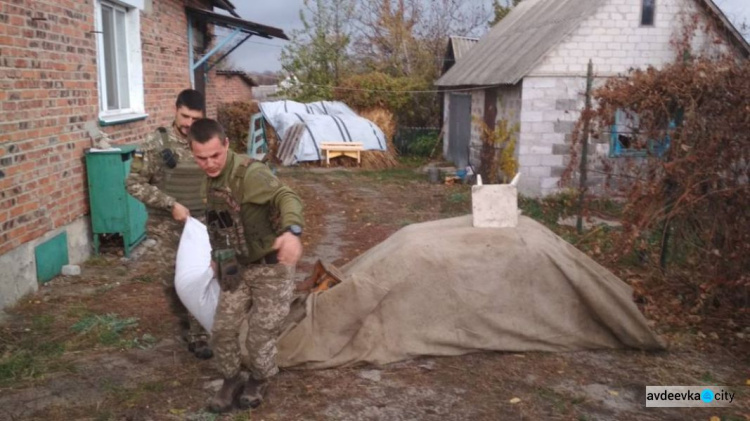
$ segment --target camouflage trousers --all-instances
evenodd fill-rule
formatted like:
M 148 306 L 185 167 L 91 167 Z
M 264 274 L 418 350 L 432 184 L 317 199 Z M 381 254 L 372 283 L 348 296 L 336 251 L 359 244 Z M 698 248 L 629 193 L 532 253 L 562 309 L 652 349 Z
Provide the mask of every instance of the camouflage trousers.
M 174 283 L 175 279 L 175 270 L 176 254 L 184 224 L 174 220 L 171 216 L 156 214 L 149 214 L 147 226 L 148 236 L 159 242 L 153 252 L 151 257 L 156 261 L 161 274 L 161 281 L 164 291 L 173 313 L 179 318 L 182 333 L 190 344 L 197 340 L 207 340 L 208 335 L 201 325 L 185 308 L 177 294 Z
M 283 323 L 289 312 L 294 293 L 293 268 L 282 264 L 259 264 L 246 266 L 242 275 L 244 280 L 234 292 L 221 291 L 212 329 L 211 343 L 217 368 L 224 378 L 230 378 L 238 374 L 242 368 L 247 369 L 255 380 L 267 379 L 279 372 L 276 363 L 277 348 L 276 343 Z

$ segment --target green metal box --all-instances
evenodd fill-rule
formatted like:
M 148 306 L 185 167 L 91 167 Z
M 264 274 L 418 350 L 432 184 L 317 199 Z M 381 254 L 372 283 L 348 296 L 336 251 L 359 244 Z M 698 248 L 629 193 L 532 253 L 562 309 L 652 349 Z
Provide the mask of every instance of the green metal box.
M 136 145 L 118 145 L 118 150 L 93 152 L 87 149 L 85 157 L 89 192 L 89 199 L 95 252 L 99 254 L 99 235 L 116 233 L 122 235 L 126 257 L 130 255 L 130 251 L 141 241 L 145 238 L 146 231 L 147 213 L 145 205 L 127 193 L 124 185 L 129 172 Z

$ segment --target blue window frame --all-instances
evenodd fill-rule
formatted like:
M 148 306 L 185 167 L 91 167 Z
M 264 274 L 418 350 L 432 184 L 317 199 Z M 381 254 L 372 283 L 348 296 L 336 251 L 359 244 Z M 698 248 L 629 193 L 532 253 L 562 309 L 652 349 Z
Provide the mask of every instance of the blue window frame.
M 659 157 L 663 156 L 670 146 L 671 140 L 669 134 L 670 131 L 676 128 L 676 123 L 674 119 L 669 122 L 667 131 L 664 138 L 658 140 L 650 139 L 644 139 L 644 135 L 639 132 L 639 117 L 634 113 L 618 109 L 615 114 L 614 124 L 611 126 L 609 156 L 612 157 L 641 157 L 652 156 Z

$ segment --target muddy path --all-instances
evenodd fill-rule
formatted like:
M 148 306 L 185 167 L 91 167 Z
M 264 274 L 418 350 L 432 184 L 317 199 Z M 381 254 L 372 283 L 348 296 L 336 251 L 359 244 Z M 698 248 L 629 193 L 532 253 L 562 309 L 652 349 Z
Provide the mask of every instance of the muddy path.
M 672 346 L 669 352 L 649 353 L 628 350 L 563 353 L 509 353 L 485 352 L 450 358 L 422 358 L 381 367 L 364 366 L 316 371 L 285 370 L 275 379 L 267 401 L 258 410 L 217 416 L 203 410 L 218 383 L 210 361 L 200 361 L 191 356 L 177 337 L 177 322 L 170 314 L 151 257 L 158 249 L 158 244 L 135 260 L 122 261 L 115 246 L 85 265 L 80 278 L 58 278 L 8 311 L 0 322 L 0 420 L 410 420 L 490 420 L 507 419 L 634 420 L 743 419 L 750 413 L 750 396 L 743 391 L 731 408 L 697 409 L 645 409 L 645 385 L 744 385 L 750 375 L 750 365 L 746 353 L 704 340 L 693 332 L 676 332 L 669 335 Z M 297 273 L 302 279 L 319 257 L 341 266 L 407 224 L 468 213 L 470 206 L 467 186 L 430 185 L 411 170 L 385 172 L 286 170 L 281 178 L 298 190 L 306 204 L 305 252 Z

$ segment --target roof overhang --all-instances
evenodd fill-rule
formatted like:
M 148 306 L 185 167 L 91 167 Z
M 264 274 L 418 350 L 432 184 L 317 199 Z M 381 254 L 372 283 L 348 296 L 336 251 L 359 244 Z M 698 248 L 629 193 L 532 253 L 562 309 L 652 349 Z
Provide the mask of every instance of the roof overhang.
M 741 50 L 745 58 L 750 57 L 750 45 L 748 42 L 727 17 L 719 7 L 715 4 L 713 0 L 703 0 L 698 2 L 703 5 L 708 10 L 709 14 L 716 18 L 720 23 L 732 42 Z
M 228 0 L 212 0 L 212 6 L 218 8 L 225 10 L 234 16 L 240 18 L 240 17 L 235 10 L 235 6 Z
M 252 77 L 251 77 L 246 73 L 242 71 L 232 70 L 219 70 L 215 73 L 220 76 L 232 77 L 237 76 L 241 78 L 245 83 L 252 87 L 259 86 Z
M 226 16 L 202 9 L 198 9 L 187 6 L 185 7 L 187 14 L 197 20 L 223 27 L 230 29 L 234 29 L 247 34 L 258 36 L 270 39 L 275 38 L 290 40 L 282 29 L 260 24 L 242 19 L 238 17 Z M 224 0 L 219 1 L 229 3 Z

